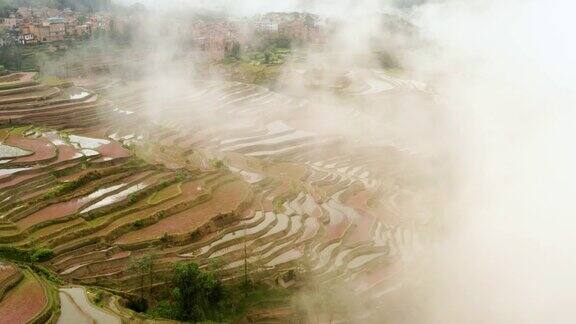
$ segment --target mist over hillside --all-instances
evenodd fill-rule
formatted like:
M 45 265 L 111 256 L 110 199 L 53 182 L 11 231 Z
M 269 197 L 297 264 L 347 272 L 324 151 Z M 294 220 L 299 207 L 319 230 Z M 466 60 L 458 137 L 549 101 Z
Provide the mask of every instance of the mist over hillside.
M 166 319 L 183 322 L 294 323 L 572 323 L 576 267 L 572 197 L 576 191 L 573 108 L 576 104 L 576 49 L 572 40 L 574 4 L 559 0 L 479 0 L 207 1 L 198 0 L 36 1 L 14 0 L 0 22 L 0 189 L 0 321 L 76 323 L 78 317 L 90 322 L 116 323 Z

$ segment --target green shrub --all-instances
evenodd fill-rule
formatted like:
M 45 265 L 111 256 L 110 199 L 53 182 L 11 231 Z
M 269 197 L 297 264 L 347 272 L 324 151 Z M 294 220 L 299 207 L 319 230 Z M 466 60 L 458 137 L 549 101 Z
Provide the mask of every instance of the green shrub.
M 166 212 L 165 210 L 161 210 L 161 211 L 156 212 L 154 216 L 154 218 L 158 219 L 158 220 L 162 219 L 166 216 Z
M 42 248 L 35 251 L 31 254 L 30 258 L 32 262 L 42 262 L 47 261 L 54 257 L 54 252 L 50 249 L 44 248 Z
M 157 318 L 173 318 L 175 313 L 175 308 L 168 300 L 165 300 L 161 301 L 152 309 L 149 312 L 150 315 Z
M 93 302 L 97 305 L 101 305 L 103 300 L 103 295 L 102 291 L 96 291 L 93 298 Z
M 30 262 L 31 260 L 30 255 L 30 251 L 20 249 L 13 247 L 0 247 L 0 259 L 4 259 L 12 261 L 26 262 Z
M 278 196 L 273 199 L 273 209 L 275 213 L 280 213 L 284 212 L 285 209 L 284 204 L 286 203 L 287 199 L 286 197 L 282 196 Z
M 175 174 L 177 181 L 184 181 L 182 180 L 186 179 L 186 172 L 182 170 L 177 170 Z
M 161 244 L 162 243 L 166 243 L 170 242 L 171 238 L 169 234 L 166 232 L 164 232 L 164 233 L 160 239 Z
M 45 267 L 41 265 L 37 264 L 30 264 L 30 268 L 36 273 L 49 281 L 60 285 L 64 282 L 56 275 L 51 271 Z
M 134 297 L 136 298 L 129 299 L 126 305 L 127 307 L 128 308 L 133 310 L 137 312 L 145 312 L 148 308 L 148 304 L 146 299 L 139 297 Z
M 225 167 L 225 165 L 223 161 L 218 159 L 214 159 L 212 162 L 212 166 L 217 169 L 221 169 Z
M 54 256 L 54 252 L 51 249 L 43 248 L 36 250 L 25 250 L 13 247 L 6 246 L 4 247 L 0 247 L 0 259 L 4 259 L 12 261 L 29 263 L 34 262 L 44 262 L 50 260 Z
M 138 195 L 135 193 L 133 193 L 128 196 L 128 200 L 130 204 L 135 204 L 138 200 Z
M 139 229 L 143 227 L 144 226 L 144 222 L 143 221 L 139 219 L 139 220 L 134 221 L 134 224 L 133 222 L 132 226 L 134 229 Z
M 91 171 L 74 181 L 66 182 L 59 185 L 55 187 L 45 194 L 43 195 L 42 200 L 52 199 L 70 193 L 94 180 L 101 179 L 102 175 L 99 171 Z
M 40 78 L 40 81 L 44 84 L 48 86 L 52 86 L 55 87 L 64 85 L 67 83 L 66 81 L 55 76 L 44 76 Z

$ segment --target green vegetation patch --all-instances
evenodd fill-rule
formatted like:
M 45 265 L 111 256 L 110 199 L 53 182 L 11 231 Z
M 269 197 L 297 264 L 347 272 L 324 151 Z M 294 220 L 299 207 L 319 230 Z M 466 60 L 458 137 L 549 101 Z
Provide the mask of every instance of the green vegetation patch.
M 44 262 L 49 260 L 54 257 L 54 253 L 52 250 L 44 248 L 31 250 L 26 250 L 17 248 L 10 246 L 0 246 L 0 259 L 5 259 L 11 261 L 29 263 Z
M 40 82 L 48 86 L 56 87 L 61 86 L 66 86 L 70 84 L 69 82 L 55 76 L 41 76 L 39 79 Z
M 102 178 L 105 175 L 98 171 L 91 171 L 77 179 L 73 181 L 62 183 L 55 187 L 51 190 L 43 195 L 39 200 L 46 200 L 54 198 L 70 193 L 92 181 Z
M 230 71 L 232 79 L 243 82 L 264 85 L 274 85 L 278 79 L 281 73 L 281 66 L 286 63 L 292 52 L 288 44 L 277 44 L 273 42 L 247 52 L 242 55 L 234 56 L 229 57 L 222 62 L 223 66 Z
M 211 320 L 223 320 L 227 308 L 226 301 L 227 303 L 226 292 L 224 286 L 212 273 L 202 271 L 196 263 L 178 263 L 173 266 L 173 273 L 171 281 L 171 289 L 168 299 L 159 301 L 155 307 L 149 311 L 149 314 L 158 317 L 195 322 Z
M 182 193 L 181 188 L 181 183 L 177 183 L 177 184 L 172 185 L 161 190 L 153 194 L 148 200 L 148 204 L 152 205 L 156 205 L 178 196 Z
M 224 285 L 217 274 L 218 266 L 203 270 L 194 262 L 181 262 L 173 265 L 171 273 L 167 278 L 163 290 L 152 293 L 152 285 L 156 260 L 155 255 L 146 255 L 133 261 L 129 267 L 130 271 L 139 277 L 139 295 L 128 302 L 127 306 L 135 311 L 146 312 L 147 316 L 190 322 L 236 322 L 246 315 L 250 309 L 262 309 L 290 304 L 292 294 L 290 290 L 276 288 L 260 283 L 254 283 L 247 277 L 240 284 Z

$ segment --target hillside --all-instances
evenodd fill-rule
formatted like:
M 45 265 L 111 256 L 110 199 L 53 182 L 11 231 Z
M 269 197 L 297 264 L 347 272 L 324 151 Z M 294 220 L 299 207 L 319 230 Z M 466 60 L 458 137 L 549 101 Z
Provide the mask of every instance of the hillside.
M 150 289 L 143 297 L 154 306 L 156 297 L 165 294 L 173 263 L 191 261 L 211 271 L 229 285 L 249 279 L 269 287 L 296 281 L 300 285 L 310 278 L 326 284 L 349 285 L 364 303 L 378 297 L 380 291 L 390 289 L 389 277 L 402 267 L 401 250 L 414 243 L 413 228 L 425 220 L 408 216 L 407 209 L 427 189 L 417 184 L 419 159 L 392 146 L 358 146 L 349 139 L 331 134 L 307 122 L 306 101 L 292 98 L 249 84 L 222 82 L 205 82 L 191 87 L 188 94 L 163 103 L 171 107 L 160 116 L 147 108 L 146 94 L 155 91 L 153 85 L 135 82 L 99 93 L 69 84 L 48 85 L 39 81 L 33 73 L 17 73 L 0 78 L 1 164 L 0 168 L 1 208 L 0 240 L 4 247 L 15 247 L 24 251 L 48 250 L 54 255 L 41 265 L 58 278 L 56 287 L 64 283 L 96 287 L 131 300 L 142 291 L 141 276 L 133 271 L 133 264 L 144 257 L 153 256 Z M 384 95 L 383 89 L 420 91 L 413 83 L 383 74 L 374 74 L 372 82 L 350 86 L 349 95 L 360 96 Z M 119 318 L 134 317 L 108 297 L 107 311 Z M 60 289 L 60 307 L 64 310 L 70 293 Z M 347 117 L 349 121 L 362 122 L 364 112 L 357 111 Z M 412 174 L 399 173 L 399 168 L 414 165 Z M 190 114 L 189 105 L 204 108 L 196 114 Z M 213 122 L 222 119 L 235 121 L 224 123 Z M 291 309 L 284 316 L 295 316 Z

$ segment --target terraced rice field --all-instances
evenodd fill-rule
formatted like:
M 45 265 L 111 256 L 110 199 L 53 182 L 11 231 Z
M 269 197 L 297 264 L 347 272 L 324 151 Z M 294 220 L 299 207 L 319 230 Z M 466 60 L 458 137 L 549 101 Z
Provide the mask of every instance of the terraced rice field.
M 392 279 L 402 268 L 404 251 L 417 244 L 416 228 L 426 223 L 426 217 L 403 207 L 423 195 L 422 186 L 412 185 L 419 176 L 418 168 L 405 173 L 405 165 L 423 163 L 418 156 L 376 137 L 366 124 L 368 136 L 362 141 L 310 126 L 304 122 L 313 109 L 327 109 L 253 85 L 221 82 L 202 82 L 176 98 L 167 98 L 161 115 L 147 105 L 145 94 L 155 90 L 137 82 L 106 92 L 106 102 L 88 89 L 54 89 L 40 85 L 31 74 L 20 74 L 0 80 L 0 89 L 19 91 L 0 93 L 0 136 L 0 243 L 25 248 L 51 248 L 56 256 L 45 265 L 69 283 L 100 286 L 132 293 L 138 288 L 138 280 L 128 268 L 131 261 L 147 253 L 156 253 L 155 270 L 162 277 L 175 261 L 190 260 L 206 266 L 216 259 L 223 263 L 218 273 L 228 282 L 242 277 L 245 263 L 250 275 L 271 283 L 291 270 L 305 268 L 323 284 L 356 283 L 366 298 L 378 298 L 398 284 Z M 88 309 L 82 288 L 60 291 L 63 324 L 74 318 L 87 322 L 111 315 Z M 420 92 L 416 85 L 395 80 L 374 72 L 387 86 L 368 82 L 368 88 L 355 91 L 354 97 L 403 87 Z M 23 287 L 39 297 L 31 301 L 27 316 L 34 316 L 45 303 L 33 277 L 26 276 Z M 364 112 L 344 112 L 349 123 L 364 125 Z M 5 312 L 13 308 L 6 303 Z
M 48 293 L 45 287 L 36 276 L 27 271 L 22 276 L 23 278 L 13 287 L 4 293 L 3 297 L 0 301 L 0 317 L 4 323 L 9 323 L 42 322 L 51 317 L 51 313 L 49 312 L 50 304 Z
M 166 252 L 207 265 L 212 259 L 224 260 L 223 273 L 232 279 L 240 275 L 246 259 L 253 274 L 271 278 L 305 262 L 323 282 L 356 280 L 357 275 L 383 264 L 402 263 L 402 251 L 415 245 L 413 230 L 426 219 L 410 213 L 396 204 L 398 197 L 417 197 L 422 193 L 406 184 L 421 175 L 402 173 L 402 164 L 419 159 L 408 150 L 397 148 L 384 138 L 369 138 L 359 146 L 356 141 L 309 127 L 305 121 L 310 112 L 307 102 L 249 85 L 212 83 L 165 104 L 172 107 L 158 118 L 135 93 L 146 92 L 146 87 L 135 84 L 132 91 L 124 90 L 110 94 L 116 104 L 132 111 L 139 106 L 144 108 L 134 114 L 147 120 L 159 130 L 153 133 L 137 127 L 129 132 L 158 143 L 158 148 L 179 148 L 195 168 L 211 170 L 210 159 L 217 158 L 223 160 L 230 171 L 249 184 L 254 194 L 248 218 L 209 235 L 199 242 L 183 242 Z M 355 96 L 370 96 L 401 88 L 422 92 L 424 86 L 390 77 L 379 71 L 374 71 L 365 85 L 349 91 Z M 344 112 L 349 123 L 365 123 L 365 111 Z M 112 125 L 106 134 L 121 138 L 128 133 Z M 235 122 L 214 124 L 210 122 L 213 115 L 223 119 L 231 118 Z M 137 242 L 139 236 L 137 231 L 126 236 Z M 150 155 L 151 161 L 162 162 L 156 155 Z M 160 226 L 154 235 L 160 236 Z M 196 107 L 202 107 L 202 111 L 195 111 Z M 167 232 L 178 234 L 175 230 Z

